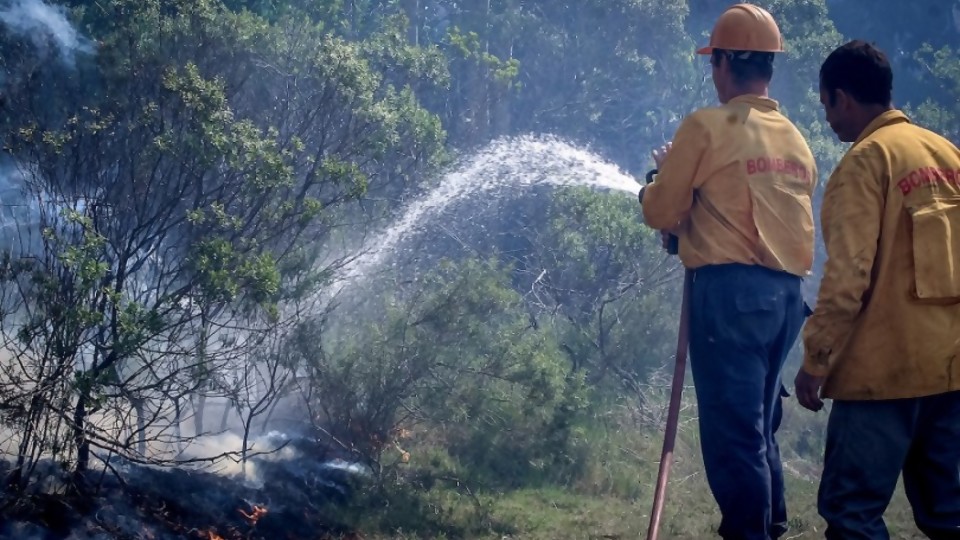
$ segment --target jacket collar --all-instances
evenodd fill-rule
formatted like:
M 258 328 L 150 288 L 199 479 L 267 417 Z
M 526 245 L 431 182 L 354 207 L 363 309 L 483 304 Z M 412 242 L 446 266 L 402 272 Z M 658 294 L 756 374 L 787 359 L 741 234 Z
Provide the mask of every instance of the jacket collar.
M 910 119 L 901 111 L 896 109 L 885 112 L 879 115 L 866 126 L 852 146 L 855 146 L 881 128 L 890 125 L 902 123 L 910 123 Z
M 768 110 L 779 111 L 779 103 L 774 99 L 757 95 L 749 94 L 745 94 L 733 98 L 728 101 L 728 104 L 742 103 L 755 108 Z

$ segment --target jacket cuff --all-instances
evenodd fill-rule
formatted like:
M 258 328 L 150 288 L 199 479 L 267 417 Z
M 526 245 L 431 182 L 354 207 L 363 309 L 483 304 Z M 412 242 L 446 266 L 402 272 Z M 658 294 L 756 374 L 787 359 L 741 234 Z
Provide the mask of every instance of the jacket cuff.
M 812 354 L 805 354 L 802 369 L 807 374 L 817 377 L 824 377 L 829 374 L 830 368 L 829 364 L 823 361 L 814 361 Z

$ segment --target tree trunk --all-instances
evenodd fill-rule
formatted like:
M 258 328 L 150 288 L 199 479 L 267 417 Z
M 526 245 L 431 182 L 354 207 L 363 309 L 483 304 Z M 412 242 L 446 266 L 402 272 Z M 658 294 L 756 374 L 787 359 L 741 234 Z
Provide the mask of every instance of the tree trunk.
M 490 132 L 492 137 L 501 137 L 511 132 L 511 103 L 514 95 L 514 90 L 503 83 L 492 80 L 488 83 L 491 88 L 487 98 L 489 112 Z M 498 41 L 491 44 L 488 39 L 488 49 L 504 63 L 513 57 L 513 47 L 511 39 L 504 36 L 503 32 L 498 32 L 496 37 Z M 516 12 L 515 0 L 508 0 L 500 5 L 505 12 Z M 490 13 L 489 0 L 487 6 L 489 21 Z M 487 34 L 491 31 L 488 25 Z
M 180 398 L 174 398 L 173 400 L 175 412 L 174 421 L 174 430 L 178 453 L 178 459 L 184 448 L 181 423 L 182 411 L 180 403 Z
M 30 447 L 34 439 L 37 427 L 36 420 L 40 416 L 41 400 L 39 393 L 35 393 L 31 400 L 30 407 L 22 429 L 22 437 L 19 445 L 15 467 L 10 471 L 6 480 L 8 489 L 11 489 L 18 493 L 22 491 L 26 486 L 26 479 L 23 473 Z
M 76 446 L 77 460 L 74 475 L 74 488 L 82 492 L 85 484 L 86 474 L 89 470 L 90 454 L 90 444 L 85 432 L 85 427 L 87 414 L 86 403 L 89 398 L 89 390 L 84 389 L 78 397 L 74 413 L 73 422 L 74 438 Z
M 142 457 L 146 457 L 146 444 L 145 421 L 145 401 L 142 399 L 131 399 L 131 404 L 133 407 L 137 416 L 138 444 L 138 452 Z
M 220 429 L 221 433 L 222 432 L 226 431 L 231 407 L 232 403 L 228 400 L 224 405 L 224 408 L 221 420 Z
M 201 393 L 195 397 L 193 404 L 194 414 L 195 436 L 199 436 L 204 433 L 203 417 L 204 415 L 206 396 Z
M 197 388 L 198 392 L 194 406 L 194 410 L 195 436 L 201 436 L 204 432 L 203 417 L 206 397 L 204 393 L 209 384 L 210 377 L 207 371 L 206 356 L 208 333 L 208 326 L 207 307 L 202 305 L 200 313 L 201 321 L 198 345 L 198 377 L 200 377 L 200 383 Z
M 403 9 L 409 21 L 408 32 L 408 41 L 414 45 L 419 45 L 420 11 L 419 0 L 403 0 Z
M 244 424 L 241 452 L 241 470 L 242 476 L 245 481 L 246 477 L 247 454 L 250 428 L 254 415 L 252 411 Z
M 269 409 L 262 424 L 262 428 L 261 428 L 263 432 L 267 432 L 269 424 L 278 405 L 279 405 L 280 399 L 276 399 L 272 404 Z

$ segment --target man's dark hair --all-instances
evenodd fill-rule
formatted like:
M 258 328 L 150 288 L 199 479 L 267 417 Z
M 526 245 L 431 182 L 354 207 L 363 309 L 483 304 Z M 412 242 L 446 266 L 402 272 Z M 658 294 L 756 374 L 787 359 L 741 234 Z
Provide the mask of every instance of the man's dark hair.
M 710 62 L 715 66 L 720 66 L 721 58 L 726 57 L 735 82 L 741 85 L 758 80 L 768 83 L 772 80 L 774 53 L 749 51 L 739 51 L 719 49 L 713 49 Z
M 861 40 L 854 40 L 843 45 L 832 52 L 823 63 L 820 70 L 820 84 L 828 94 L 831 106 L 835 103 L 837 90 L 842 90 L 861 104 L 889 105 L 892 100 L 893 73 L 888 59 L 884 53 L 874 45 Z

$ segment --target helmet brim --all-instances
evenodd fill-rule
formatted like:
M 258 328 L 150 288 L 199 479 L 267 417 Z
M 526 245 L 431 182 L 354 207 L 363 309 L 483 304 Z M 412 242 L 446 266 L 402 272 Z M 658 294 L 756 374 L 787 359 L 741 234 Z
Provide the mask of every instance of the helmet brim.
M 701 55 L 711 55 L 716 47 L 712 46 L 705 46 L 696 50 L 696 54 Z M 762 50 L 750 49 L 746 51 L 750 52 L 765 53 L 781 54 L 787 51 L 783 48 L 778 49 L 768 50 Z

